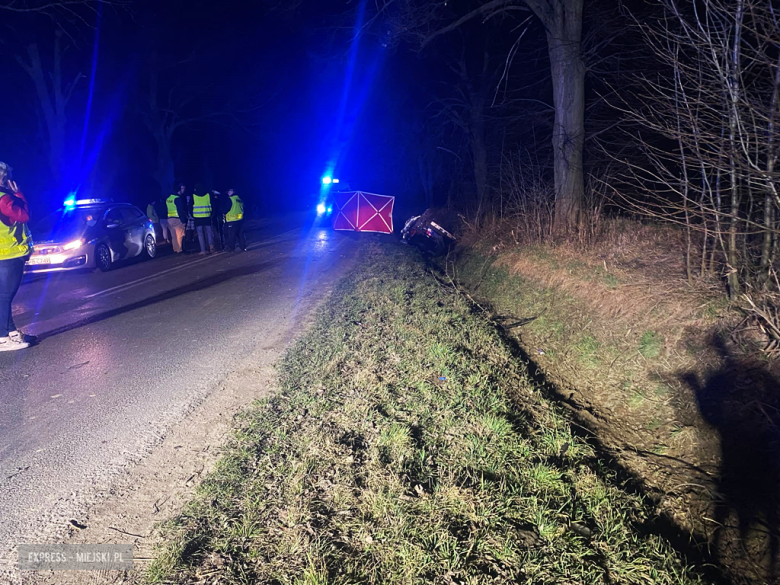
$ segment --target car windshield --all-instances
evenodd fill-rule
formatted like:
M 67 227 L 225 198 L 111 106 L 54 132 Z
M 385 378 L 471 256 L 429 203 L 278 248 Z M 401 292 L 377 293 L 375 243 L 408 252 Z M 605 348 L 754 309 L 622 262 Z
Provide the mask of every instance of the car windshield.
M 33 237 L 37 240 L 60 242 L 82 236 L 86 229 L 95 225 L 96 220 L 102 217 L 103 210 L 98 208 L 75 208 L 73 209 L 62 209 L 47 216 L 38 222 L 32 229 Z

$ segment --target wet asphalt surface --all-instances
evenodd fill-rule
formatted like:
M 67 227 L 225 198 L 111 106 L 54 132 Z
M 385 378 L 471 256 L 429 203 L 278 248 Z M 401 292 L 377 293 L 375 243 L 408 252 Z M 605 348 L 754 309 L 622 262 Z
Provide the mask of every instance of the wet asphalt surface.
M 40 337 L 38 345 L 19 352 L 0 353 L 0 559 L 10 560 L 13 547 L 23 542 L 47 542 L 71 520 L 77 520 L 95 498 L 111 490 L 111 479 L 144 456 L 173 425 L 185 420 L 188 411 L 212 391 L 236 362 L 262 344 L 270 327 L 289 323 L 290 337 L 304 317 L 297 309 L 302 299 L 320 294 L 353 259 L 358 245 L 352 237 L 317 226 L 296 227 L 286 222 L 270 222 L 249 232 L 249 252 L 207 256 L 175 255 L 164 248 L 155 260 L 130 261 L 107 273 L 91 272 L 37 275 L 25 279 L 13 307 L 17 326 Z

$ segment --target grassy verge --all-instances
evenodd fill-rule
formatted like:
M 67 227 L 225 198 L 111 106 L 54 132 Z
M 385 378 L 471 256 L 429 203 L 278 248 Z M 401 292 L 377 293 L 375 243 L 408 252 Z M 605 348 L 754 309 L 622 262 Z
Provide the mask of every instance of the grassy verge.
M 550 251 L 546 256 L 534 247 L 493 256 L 475 248 L 462 252 L 454 266 L 459 282 L 506 321 L 525 350 L 534 355 L 539 351 L 538 364 L 550 381 L 564 390 L 574 389 L 584 398 L 583 404 L 594 405 L 610 422 L 606 430 L 619 443 L 624 441 L 632 447 L 654 452 L 671 448 L 676 456 L 700 465 L 706 465 L 712 454 L 699 448 L 712 440 L 702 425 L 695 427 L 690 414 L 679 405 L 689 405 L 695 411 L 690 390 L 680 379 L 683 372 L 716 370 L 718 361 L 706 340 L 718 321 L 708 313 L 720 300 L 686 291 L 691 298 L 679 298 L 673 290 L 667 295 L 653 294 L 654 301 L 639 303 L 649 295 L 647 286 L 632 286 L 629 274 L 621 272 L 617 289 L 596 276 L 598 265 L 574 269 L 557 267 Z M 651 477 L 654 470 L 634 469 L 644 477 Z
M 595 459 L 589 446 L 574 435 L 565 417 L 533 388 L 523 364 L 516 360 L 490 323 L 455 292 L 438 284 L 407 251 L 373 246 L 367 251 L 361 268 L 343 282 L 323 308 L 313 329 L 289 351 L 281 366 L 281 394 L 248 410 L 216 471 L 201 485 L 197 498 L 165 530 L 166 543 L 146 575 L 148 582 L 293 583 L 307 584 L 366 583 L 690 583 L 699 582 L 661 537 L 645 532 L 649 511 L 640 499 L 622 491 Z

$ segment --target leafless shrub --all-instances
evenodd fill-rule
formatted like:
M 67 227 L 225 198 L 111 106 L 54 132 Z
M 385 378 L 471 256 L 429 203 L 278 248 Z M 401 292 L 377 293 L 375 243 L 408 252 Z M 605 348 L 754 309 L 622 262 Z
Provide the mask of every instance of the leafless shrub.
M 687 231 L 686 257 L 689 282 L 696 275 L 703 276 L 719 268 L 727 281 L 731 298 L 736 298 L 747 283 L 767 285 L 769 272 L 777 258 L 778 238 L 778 144 L 777 127 L 780 102 L 780 63 L 777 48 L 780 44 L 780 25 L 770 3 L 763 0 L 705 0 L 693 3 L 681 0 L 661 0 L 662 18 L 636 24 L 655 59 L 657 71 L 639 76 L 634 92 L 622 92 L 624 99 L 619 107 L 633 124 L 631 131 L 645 159 L 637 162 L 626 161 L 628 190 L 615 189 L 623 204 L 634 212 L 683 225 Z M 694 231 L 703 235 L 698 260 L 694 258 Z
M 585 193 L 578 234 L 579 241 L 583 244 L 592 244 L 601 238 L 604 227 L 604 205 L 608 200 L 610 193 L 609 185 L 611 185 L 614 170 L 612 164 L 603 169 L 595 170 L 587 175 Z
M 500 217 L 505 218 L 512 227 L 516 241 L 539 243 L 549 241 L 553 233 L 553 221 L 555 194 L 554 184 L 544 176 L 543 168 L 534 161 L 528 151 L 517 151 L 503 157 L 501 166 L 499 195 L 498 200 Z
M 774 292 L 780 289 L 780 281 L 774 269 L 770 269 L 771 276 L 775 286 L 775 291 L 754 291 L 741 295 L 746 304 L 741 307 L 746 315 L 745 319 L 735 330 L 732 336 L 746 337 L 745 332 L 752 332 L 752 340 L 757 341 L 763 345 L 762 350 L 770 357 L 775 358 L 780 356 L 780 293 Z
M 584 204 L 580 214 L 578 230 L 571 232 L 564 237 L 554 228 L 555 188 L 548 164 L 537 159 L 536 153 L 524 148 L 502 154 L 500 163 L 491 174 L 491 184 L 496 185 L 491 191 L 490 201 L 484 206 L 482 215 L 474 215 L 474 228 L 484 235 L 489 232 L 501 239 L 517 244 L 539 244 L 572 240 L 581 245 L 591 245 L 600 239 L 604 224 L 604 206 L 613 170 L 611 165 L 604 169 L 590 173 L 587 180 Z

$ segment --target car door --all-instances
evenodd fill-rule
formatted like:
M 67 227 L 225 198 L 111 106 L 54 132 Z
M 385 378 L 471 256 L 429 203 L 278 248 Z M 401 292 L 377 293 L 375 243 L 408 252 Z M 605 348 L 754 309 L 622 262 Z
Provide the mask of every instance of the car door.
M 138 255 L 144 250 L 144 243 L 145 227 L 148 220 L 145 214 L 138 208 L 134 206 L 128 205 L 122 207 L 121 211 L 126 240 L 126 245 L 128 252 L 128 257 L 133 257 Z
M 129 257 L 128 250 L 126 243 L 126 235 L 124 229 L 122 212 L 121 207 L 111 207 L 105 212 L 103 223 L 105 237 L 110 248 L 111 248 L 114 260 L 122 259 Z

